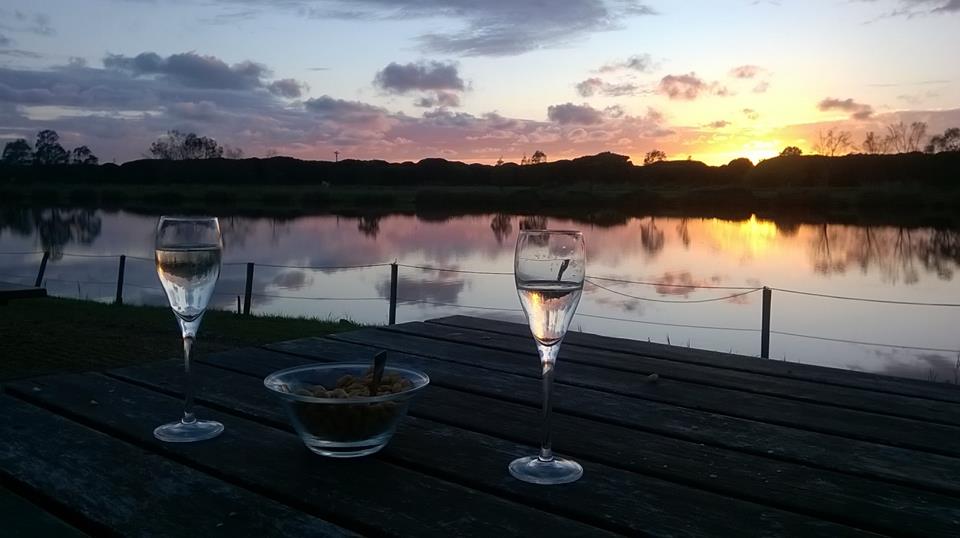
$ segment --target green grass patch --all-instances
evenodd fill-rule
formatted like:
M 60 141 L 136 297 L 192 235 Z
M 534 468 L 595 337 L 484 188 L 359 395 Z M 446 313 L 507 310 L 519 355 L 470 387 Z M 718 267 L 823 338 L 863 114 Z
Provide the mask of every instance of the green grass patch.
M 0 380 L 55 373 L 102 370 L 182 356 L 182 346 L 176 321 L 169 308 L 144 306 L 116 305 L 62 298 L 14 300 L 0 307 Z M 327 334 L 357 328 L 354 324 L 303 318 L 291 318 L 275 316 L 243 316 L 223 311 L 209 311 L 205 316 L 196 348 L 198 355 L 242 347 Z

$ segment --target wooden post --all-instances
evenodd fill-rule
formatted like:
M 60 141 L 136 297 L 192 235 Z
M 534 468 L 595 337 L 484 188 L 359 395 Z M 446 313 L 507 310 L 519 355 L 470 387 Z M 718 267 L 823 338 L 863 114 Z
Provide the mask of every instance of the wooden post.
M 115 304 L 122 305 L 123 303 L 123 287 L 124 281 L 125 263 L 126 255 L 119 255 L 119 262 L 116 291 Z
M 46 266 L 49 258 L 49 251 L 44 251 L 35 283 L 35 287 L 41 287 L 41 285 L 45 271 Z
M 250 311 L 254 271 L 254 264 L 252 261 L 247 263 L 245 290 L 243 310 L 243 315 L 249 315 Z
M 770 336 L 770 326 L 771 306 L 772 290 L 765 286 L 762 291 L 762 318 L 761 341 L 761 358 L 769 358 Z
M 240 295 L 237 295 L 237 313 L 238 315 L 241 314 L 242 310 L 241 309 L 241 299 Z
M 391 280 L 390 293 L 389 316 L 389 324 L 392 325 L 396 323 L 397 294 L 398 284 L 398 265 L 396 261 L 391 264 Z

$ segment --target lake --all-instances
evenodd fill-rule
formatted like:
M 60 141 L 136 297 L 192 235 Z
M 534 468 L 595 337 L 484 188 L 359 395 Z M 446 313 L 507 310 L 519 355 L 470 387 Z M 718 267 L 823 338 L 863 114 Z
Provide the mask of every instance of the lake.
M 457 314 L 523 321 L 511 275 L 478 273 L 511 273 L 516 235 L 522 227 L 576 228 L 584 232 L 593 284 L 587 283 L 572 329 L 602 334 L 751 355 L 760 353 L 761 293 L 750 289 L 772 286 L 771 358 L 955 383 L 960 363 L 957 308 L 861 302 L 789 293 L 784 290 L 884 300 L 930 303 L 960 303 L 960 284 L 954 278 L 960 263 L 960 230 L 773 222 L 754 217 L 743 220 L 638 217 L 604 226 L 565 219 L 498 214 L 462 216 L 444 219 L 406 215 L 361 218 L 325 215 L 278 218 L 221 217 L 226 261 L 214 300 L 215 308 L 235 310 L 245 282 L 246 262 L 255 262 L 253 312 L 387 323 L 391 268 L 379 264 L 400 261 L 398 323 Z M 0 281 L 33 282 L 41 256 L 33 251 L 51 250 L 45 284 L 52 295 L 110 301 L 114 296 L 119 253 L 142 258 L 127 258 L 124 301 L 130 304 L 164 304 L 152 261 L 152 245 L 157 216 L 118 211 L 8 208 L 0 211 Z M 408 266 L 440 268 L 470 272 L 450 272 Z

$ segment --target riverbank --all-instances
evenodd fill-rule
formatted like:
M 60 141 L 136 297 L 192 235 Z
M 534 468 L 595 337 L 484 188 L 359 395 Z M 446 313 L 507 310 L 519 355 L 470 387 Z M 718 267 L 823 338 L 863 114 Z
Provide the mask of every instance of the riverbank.
M 168 185 L 87 185 L 50 183 L 41 185 L 0 185 L 0 208 L 50 207 L 122 210 L 148 214 L 179 213 L 229 214 L 242 216 L 287 218 L 322 213 L 354 217 L 384 216 L 391 214 L 414 214 L 427 219 L 444 219 L 460 215 L 504 213 L 568 218 L 601 226 L 621 224 L 634 216 L 746 219 L 753 213 L 760 218 L 791 223 L 839 223 L 877 225 L 960 227 L 960 190 L 920 190 L 912 186 L 895 184 L 851 187 L 697 187 L 665 186 L 644 188 L 615 185 L 574 184 L 557 188 L 478 186 L 423 187 L 419 188 L 384 186 L 324 187 L 301 185 L 227 186 L 190 184 Z
M 0 357 L 0 380 L 56 373 L 101 370 L 183 356 L 175 319 L 169 308 L 107 304 L 73 299 L 47 298 L 13 301 L 0 306 Z M 332 333 L 357 328 L 355 324 L 313 319 L 270 316 L 243 316 L 223 311 L 208 311 L 203 321 L 197 346 L 199 353 L 210 353 L 241 347 Z

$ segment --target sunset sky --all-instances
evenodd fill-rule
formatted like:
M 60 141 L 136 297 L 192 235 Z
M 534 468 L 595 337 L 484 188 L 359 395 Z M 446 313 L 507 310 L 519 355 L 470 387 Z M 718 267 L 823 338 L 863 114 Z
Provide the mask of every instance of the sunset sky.
M 855 141 L 893 121 L 927 121 L 931 134 L 960 124 L 960 0 L 769 0 L 685 1 L 583 0 L 579 1 L 465 0 L 5 0 L 0 8 L 0 141 L 23 137 L 32 142 L 37 130 L 51 128 L 60 132 L 65 147 L 86 144 L 104 161 L 142 158 L 152 140 L 169 129 L 194 131 L 243 150 L 247 156 L 288 155 L 312 159 L 355 158 L 400 161 L 436 157 L 474 162 L 515 161 L 540 149 L 552 160 L 607 151 L 630 155 L 637 164 L 655 147 L 678 159 L 692 158 L 719 165 L 742 155 L 758 161 L 794 144 L 809 152 L 818 132 L 832 127 L 852 131 Z

